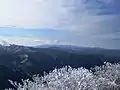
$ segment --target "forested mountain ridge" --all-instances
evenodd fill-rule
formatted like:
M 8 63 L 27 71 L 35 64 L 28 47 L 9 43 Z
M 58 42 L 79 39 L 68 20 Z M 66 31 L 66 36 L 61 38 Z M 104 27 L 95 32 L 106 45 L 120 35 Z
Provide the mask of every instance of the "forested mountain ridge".
M 6 87 L 6 88 L 10 86 L 8 82 L 8 78 L 9 79 L 17 81 L 20 81 L 21 77 L 24 79 L 25 78 L 29 78 L 34 74 L 38 74 L 43 75 L 44 72 L 48 72 L 54 69 L 55 68 L 60 68 L 64 66 L 70 66 L 76 68 L 81 67 L 81 66 L 89 69 L 90 68 L 95 66 L 104 65 L 102 64 L 106 61 L 113 63 L 118 62 L 120 61 L 120 50 L 112 50 L 97 48 L 88 48 L 76 47 L 78 48 L 71 46 L 73 47 L 61 47 L 63 46 L 40 48 L 42 47 L 37 48 L 24 46 L 14 45 L 6 46 L 2 46 L 1 44 L 0 48 L 0 84 L 1 83 L 0 90 L 1 90 Z M 6 83 L 2 83 L 1 81 L 3 81 Z M 10 73 L 10 75 L 7 74 Z M 3 84 L 5 85 L 2 85 Z

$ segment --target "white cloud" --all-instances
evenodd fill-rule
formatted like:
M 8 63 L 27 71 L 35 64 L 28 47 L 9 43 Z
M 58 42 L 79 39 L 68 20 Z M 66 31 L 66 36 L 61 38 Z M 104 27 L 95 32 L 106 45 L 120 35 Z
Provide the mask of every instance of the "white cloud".
M 111 41 L 108 40 L 104 41 L 104 38 L 108 38 L 111 39 L 116 38 L 116 34 L 118 38 L 118 36 L 117 32 L 120 32 L 120 9 L 119 11 L 120 6 L 119 5 L 120 1 L 118 0 L 0 0 L 0 26 L 6 26 L 10 27 L 11 26 L 19 28 L 19 27 L 28 28 L 34 28 L 32 27 L 41 28 L 56 28 L 59 30 L 70 30 L 74 33 L 68 35 L 69 36 L 66 40 L 67 35 L 68 34 L 60 36 L 58 32 L 53 38 L 56 40 L 49 40 L 48 39 L 52 37 L 52 35 L 51 34 L 47 36 L 48 35 L 44 34 L 44 37 L 49 38 L 47 39 L 36 38 L 31 40 L 32 39 L 28 38 L 24 40 L 25 37 L 22 37 L 22 39 L 16 40 L 16 39 L 10 42 L 14 42 L 25 43 L 28 42 L 35 41 L 34 43 L 53 43 L 51 42 L 58 43 L 62 43 L 58 41 L 56 39 L 57 35 L 58 35 L 60 40 L 66 41 L 65 43 L 75 44 L 80 45 L 88 45 L 89 43 L 89 47 L 92 43 L 99 43 L 96 45 L 101 46 L 101 42 L 103 47 L 105 42 L 106 43 L 106 47 L 112 43 L 112 47 L 118 45 L 115 43 L 119 41 L 114 41 L 114 43 L 110 40 Z M 98 38 L 104 37 L 101 41 Z M 84 38 L 85 40 L 82 39 Z
M 4 26 L 8 26 L 25 27 L 34 27 L 45 28 L 47 27 L 52 28 L 57 24 L 60 17 L 61 17 L 61 13 L 64 13 L 65 11 L 61 6 L 62 0 L 57 0 L 59 1 L 53 0 L 45 0 L 41 1 L 35 0 L 0 0 L 0 25 L 2 26 L 6 25 Z
M 24 45 L 28 45 L 29 46 L 33 45 L 36 46 L 34 45 L 48 44 L 55 44 L 58 42 L 55 40 L 49 40 L 36 37 L 22 37 L 18 36 L 20 37 L 14 36 L 0 36 L 0 43 L 3 43 L 4 41 L 11 44 Z
M 93 1 L 88 2 L 85 0 L 0 0 L 0 26 L 11 26 L 33 28 L 31 27 L 44 28 L 55 28 L 71 30 L 77 30 L 81 31 L 83 30 L 87 32 L 88 29 L 96 29 L 96 26 L 98 26 L 102 27 L 101 22 L 103 22 L 107 19 L 108 19 L 108 23 L 107 21 L 108 24 L 110 19 L 111 21 L 111 17 L 116 17 L 116 15 L 112 16 L 107 15 L 109 16 L 104 15 L 100 16 L 95 14 L 101 12 L 101 10 L 97 7 L 95 6 L 102 6 L 95 0 L 91 0 Z M 104 3 L 102 4 L 108 5 L 111 3 L 113 3 L 113 0 L 99 0 L 97 1 Z M 89 8 L 98 8 L 97 10 L 91 9 Z M 118 19 L 120 17 L 119 15 Z M 105 29 L 104 26 L 103 29 Z M 115 20 L 114 22 L 116 22 Z

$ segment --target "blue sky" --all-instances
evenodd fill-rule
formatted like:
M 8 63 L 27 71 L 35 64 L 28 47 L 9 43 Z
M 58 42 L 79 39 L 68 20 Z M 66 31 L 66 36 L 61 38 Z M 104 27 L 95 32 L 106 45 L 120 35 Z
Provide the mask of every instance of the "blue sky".
M 106 48 L 113 48 L 120 49 L 120 0 L 0 0 L 0 39 L 5 40 L 11 43 L 21 44 L 28 45 L 50 44 L 69 44 L 81 46 L 99 47 Z

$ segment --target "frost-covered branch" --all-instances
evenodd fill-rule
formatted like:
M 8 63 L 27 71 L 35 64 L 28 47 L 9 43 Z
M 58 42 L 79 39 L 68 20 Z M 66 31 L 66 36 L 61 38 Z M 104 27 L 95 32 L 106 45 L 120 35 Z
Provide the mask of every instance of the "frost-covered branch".
M 10 81 L 12 85 L 14 85 L 17 89 L 18 90 L 120 90 L 120 64 L 115 64 L 105 63 L 105 65 L 99 67 L 97 66 L 91 70 L 86 69 L 82 67 L 77 69 L 69 67 L 64 67 L 60 69 L 55 69 L 51 72 L 48 74 L 46 74 L 42 77 L 38 76 L 40 75 L 33 76 L 33 80 L 35 81 L 30 81 L 29 79 L 25 80 L 23 80 L 23 85 L 19 84 L 18 84 L 15 82 Z M 93 69 L 94 71 L 94 72 L 92 71 Z

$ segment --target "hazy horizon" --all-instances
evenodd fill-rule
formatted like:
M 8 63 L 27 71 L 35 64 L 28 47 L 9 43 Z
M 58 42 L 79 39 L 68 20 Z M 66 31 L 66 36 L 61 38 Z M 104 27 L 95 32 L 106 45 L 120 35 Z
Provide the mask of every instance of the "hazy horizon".
M 0 40 L 4 40 L 10 43 L 16 44 L 27 45 L 51 44 L 63 44 L 72 45 L 83 46 L 92 47 L 111 48 L 120 49 L 120 7 L 119 5 L 120 1 L 118 0 L 90 0 L 92 1 L 84 0 L 34 0 L 0 0 Z

